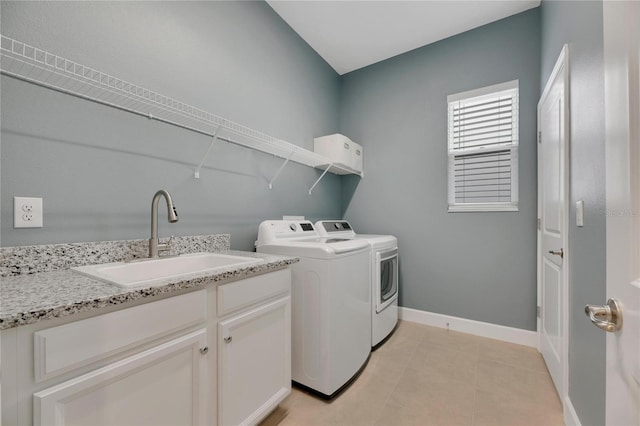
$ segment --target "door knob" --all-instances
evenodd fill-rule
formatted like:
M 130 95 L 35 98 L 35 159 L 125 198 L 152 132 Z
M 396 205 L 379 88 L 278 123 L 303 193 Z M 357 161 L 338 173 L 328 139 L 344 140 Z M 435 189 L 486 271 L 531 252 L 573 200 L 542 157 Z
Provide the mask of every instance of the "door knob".
M 603 330 L 609 332 L 619 331 L 622 326 L 622 312 L 619 303 L 614 299 L 610 298 L 607 302 L 607 305 L 585 305 L 585 313 L 594 325 Z
M 548 253 L 551 254 L 559 256 L 562 258 L 563 258 L 563 249 L 561 248 L 558 250 L 549 250 Z

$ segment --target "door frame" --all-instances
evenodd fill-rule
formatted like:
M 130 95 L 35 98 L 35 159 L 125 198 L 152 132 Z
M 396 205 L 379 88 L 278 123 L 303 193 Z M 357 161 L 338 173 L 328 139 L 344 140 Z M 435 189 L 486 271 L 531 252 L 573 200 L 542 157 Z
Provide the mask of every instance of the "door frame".
M 563 110 L 564 118 L 564 170 L 562 180 L 564 199 L 563 226 L 562 237 L 564 254 L 562 278 L 563 282 L 562 301 L 562 319 L 561 330 L 563 338 L 561 344 L 562 389 L 558 390 L 566 423 L 571 425 L 570 414 L 573 410 L 568 395 L 568 371 L 569 313 L 570 262 L 571 256 L 568 240 L 570 203 L 570 146 L 571 142 L 570 119 L 570 85 L 569 62 L 569 45 L 565 43 L 562 49 L 546 84 L 537 106 L 537 151 L 538 165 L 537 216 L 538 220 L 537 233 L 537 307 L 541 312 L 542 300 L 542 239 L 540 223 L 542 212 L 542 170 L 540 134 L 541 134 L 540 117 L 541 106 L 549 94 L 553 81 L 561 75 L 564 82 L 564 106 Z M 537 317 L 537 331 L 538 337 L 537 350 L 541 350 L 541 334 L 542 326 L 540 312 Z
M 633 2 L 620 3 L 606 1 L 603 6 L 604 58 L 605 171 L 606 189 L 606 297 L 617 299 L 621 304 L 623 321 L 621 331 L 606 334 L 606 361 L 605 420 L 607 424 L 637 424 L 639 417 L 640 386 L 632 383 L 640 380 L 640 365 L 637 352 L 640 348 L 639 321 L 638 315 L 640 301 L 636 299 L 638 290 L 630 288 L 639 282 L 640 270 L 638 247 L 640 235 L 640 220 L 637 215 L 640 208 L 640 124 L 634 119 L 638 116 L 640 100 L 640 31 L 633 25 L 640 13 L 640 4 Z M 624 353 L 631 348 L 635 349 L 635 354 Z

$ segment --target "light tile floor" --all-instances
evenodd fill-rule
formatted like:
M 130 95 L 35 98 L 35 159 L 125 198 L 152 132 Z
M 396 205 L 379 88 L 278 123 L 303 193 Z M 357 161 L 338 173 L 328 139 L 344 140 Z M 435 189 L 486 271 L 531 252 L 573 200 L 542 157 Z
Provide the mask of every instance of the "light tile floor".
M 322 400 L 294 387 L 291 395 L 268 417 L 262 422 L 261 426 L 366 425 L 405 426 L 450 425 L 525 425 L 546 426 L 563 425 L 562 408 L 553 384 L 540 354 L 532 348 L 402 321 L 390 339 L 371 355 L 368 365 L 352 385 L 331 401 Z

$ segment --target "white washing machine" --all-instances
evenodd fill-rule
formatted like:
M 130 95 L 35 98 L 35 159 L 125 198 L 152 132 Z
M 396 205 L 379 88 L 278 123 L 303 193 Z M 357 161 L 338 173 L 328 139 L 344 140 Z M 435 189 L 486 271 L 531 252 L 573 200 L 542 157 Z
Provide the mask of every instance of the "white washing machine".
M 300 258 L 300 262 L 291 265 L 292 275 L 292 377 L 294 382 L 329 398 L 334 396 L 352 380 L 366 364 L 371 350 L 371 332 L 370 319 L 371 291 L 367 273 L 363 273 L 369 266 L 369 246 L 366 241 L 320 237 L 311 222 L 302 220 L 275 220 L 262 222 L 259 227 L 256 248 L 258 252 L 295 256 Z
M 326 237 L 339 238 L 345 238 L 368 241 L 370 248 L 370 279 L 372 291 L 371 318 L 372 337 L 371 346 L 376 347 L 393 331 L 398 321 L 398 250 L 397 237 L 390 235 L 356 234 L 347 221 L 317 221 L 315 226 L 319 234 Z

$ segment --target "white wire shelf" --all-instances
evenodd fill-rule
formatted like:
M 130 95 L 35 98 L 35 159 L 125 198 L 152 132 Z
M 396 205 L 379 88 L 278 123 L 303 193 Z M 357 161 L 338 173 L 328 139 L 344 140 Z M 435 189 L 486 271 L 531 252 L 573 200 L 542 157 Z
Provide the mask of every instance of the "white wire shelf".
M 312 167 L 326 169 L 336 174 L 361 174 L 351 170 L 334 166 L 327 158 L 298 146 L 187 104 L 177 100 L 89 67 L 0 34 L 0 72 L 5 75 L 84 99 L 173 125 L 212 137 L 214 142 L 220 140 L 283 158 L 285 162 L 270 182 L 270 187 L 286 163 L 291 161 Z M 194 175 L 199 178 L 199 172 L 212 146 L 207 150 Z

